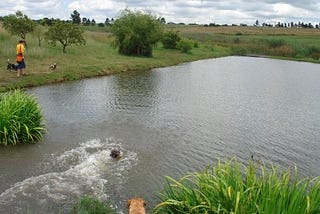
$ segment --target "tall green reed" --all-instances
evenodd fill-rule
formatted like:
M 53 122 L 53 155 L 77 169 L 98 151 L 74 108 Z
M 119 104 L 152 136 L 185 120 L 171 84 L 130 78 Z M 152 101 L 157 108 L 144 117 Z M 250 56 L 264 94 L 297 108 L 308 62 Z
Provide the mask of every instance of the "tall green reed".
M 43 121 L 43 116 L 41 110 L 34 97 L 23 92 L 19 90 L 8 92 L 0 95 L 0 144 L 6 145 L 15 145 L 18 143 L 33 143 L 42 139 L 45 132 L 45 127 Z
M 248 166 L 238 163 L 236 159 L 231 160 L 223 163 L 220 161 L 214 166 L 210 167 L 203 172 L 190 174 L 178 180 L 167 177 L 167 184 L 164 189 L 159 195 L 161 201 L 154 209 L 154 213 L 220 213 L 247 214 L 245 213 L 285 214 L 320 213 L 320 176 L 313 179 L 306 178 L 299 179 L 297 170 L 280 170 L 272 164 L 268 165 L 255 163 L 251 160 Z

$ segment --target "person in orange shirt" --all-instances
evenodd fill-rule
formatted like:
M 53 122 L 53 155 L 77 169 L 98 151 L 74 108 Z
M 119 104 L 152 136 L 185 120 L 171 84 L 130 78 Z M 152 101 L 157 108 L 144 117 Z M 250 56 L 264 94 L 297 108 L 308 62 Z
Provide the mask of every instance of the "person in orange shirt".
M 24 47 L 25 41 L 22 39 L 20 39 L 19 42 L 16 47 L 16 60 L 18 64 L 17 67 L 17 76 L 19 77 L 25 75 L 27 74 L 24 71 L 24 70 L 26 67 L 24 57 L 25 49 L 25 45 Z

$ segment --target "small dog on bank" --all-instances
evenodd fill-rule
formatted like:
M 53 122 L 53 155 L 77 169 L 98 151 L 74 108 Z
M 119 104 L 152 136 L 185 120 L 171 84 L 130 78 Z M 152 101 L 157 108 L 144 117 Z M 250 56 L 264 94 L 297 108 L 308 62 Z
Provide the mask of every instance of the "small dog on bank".
M 53 71 L 57 69 L 57 65 L 58 64 L 54 63 L 50 65 L 49 68 L 50 71 Z
M 12 63 L 10 63 L 10 59 L 8 59 L 7 62 L 7 70 L 12 71 L 17 71 L 17 65 L 16 65 Z
M 114 147 L 111 151 L 110 156 L 115 159 L 119 159 L 120 158 L 120 154 L 121 154 L 119 149 L 115 148 Z
M 146 214 L 146 208 L 145 210 L 146 204 L 146 202 L 141 198 L 131 198 L 133 199 L 129 199 L 127 203 L 127 207 L 128 207 L 129 214 Z

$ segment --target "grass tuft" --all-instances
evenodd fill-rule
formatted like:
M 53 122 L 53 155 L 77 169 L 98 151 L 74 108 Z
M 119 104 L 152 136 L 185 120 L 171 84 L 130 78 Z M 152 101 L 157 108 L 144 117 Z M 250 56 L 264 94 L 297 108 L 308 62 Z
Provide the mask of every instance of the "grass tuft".
M 193 173 L 178 180 L 167 177 L 167 184 L 159 196 L 161 201 L 154 209 L 154 213 L 252 213 L 277 213 L 285 214 L 320 213 L 320 177 L 312 179 L 306 178 L 299 180 L 297 170 L 291 171 L 290 169 L 282 171 L 273 165 L 258 164 L 251 161 L 247 167 L 237 162 L 236 158 L 223 163 L 220 160 L 216 165 L 211 167 L 200 173 Z
M 0 95 L 0 144 L 7 146 L 8 145 L 15 145 L 18 143 L 33 143 L 42 139 L 45 129 L 43 122 L 43 116 L 41 110 L 36 101 L 34 97 L 26 94 L 19 90 L 8 92 Z

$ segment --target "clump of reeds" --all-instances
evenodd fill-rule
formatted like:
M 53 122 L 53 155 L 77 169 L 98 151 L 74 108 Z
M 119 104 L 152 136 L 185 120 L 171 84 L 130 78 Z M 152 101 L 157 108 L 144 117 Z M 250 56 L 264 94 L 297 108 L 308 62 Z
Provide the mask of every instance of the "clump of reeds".
M 114 209 L 111 206 L 110 202 L 107 202 L 101 201 L 95 198 L 87 196 L 82 197 L 77 203 L 74 204 L 73 209 L 71 213 L 76 214 L 111 214 L 115 213 Z
M 35 99 L 32 95 L 28 95 L 20 90 L 17 90 L 9 92 L 0 95 L 0 144 L 7 145 L 15 145 L 18 143 L 33 143 L 42 139 L 45 129 L 43 122 L 43 116 L 40 108 Z
M 168 183 L 160 195 L 161 202 L 154 209 L 154 213 L 231 213 L 235 214 L 254 213 L 279 213 L 283 214 L 320 213 L 320 177 L 312 179 L 307 178 L 303 179 L 298 179 L 298 174 L 296 169 L 292 171 L 290 169 L 283 171 L 273 165 L 258 164 L 251 161 L 248 166 L 238 163 L 235 158 L 230 161 L 223 163 L 219 161 L 217 165 L 213 166 L 202 172 L 190 174 L 178 180 L 168 177 L 167 178 Z

